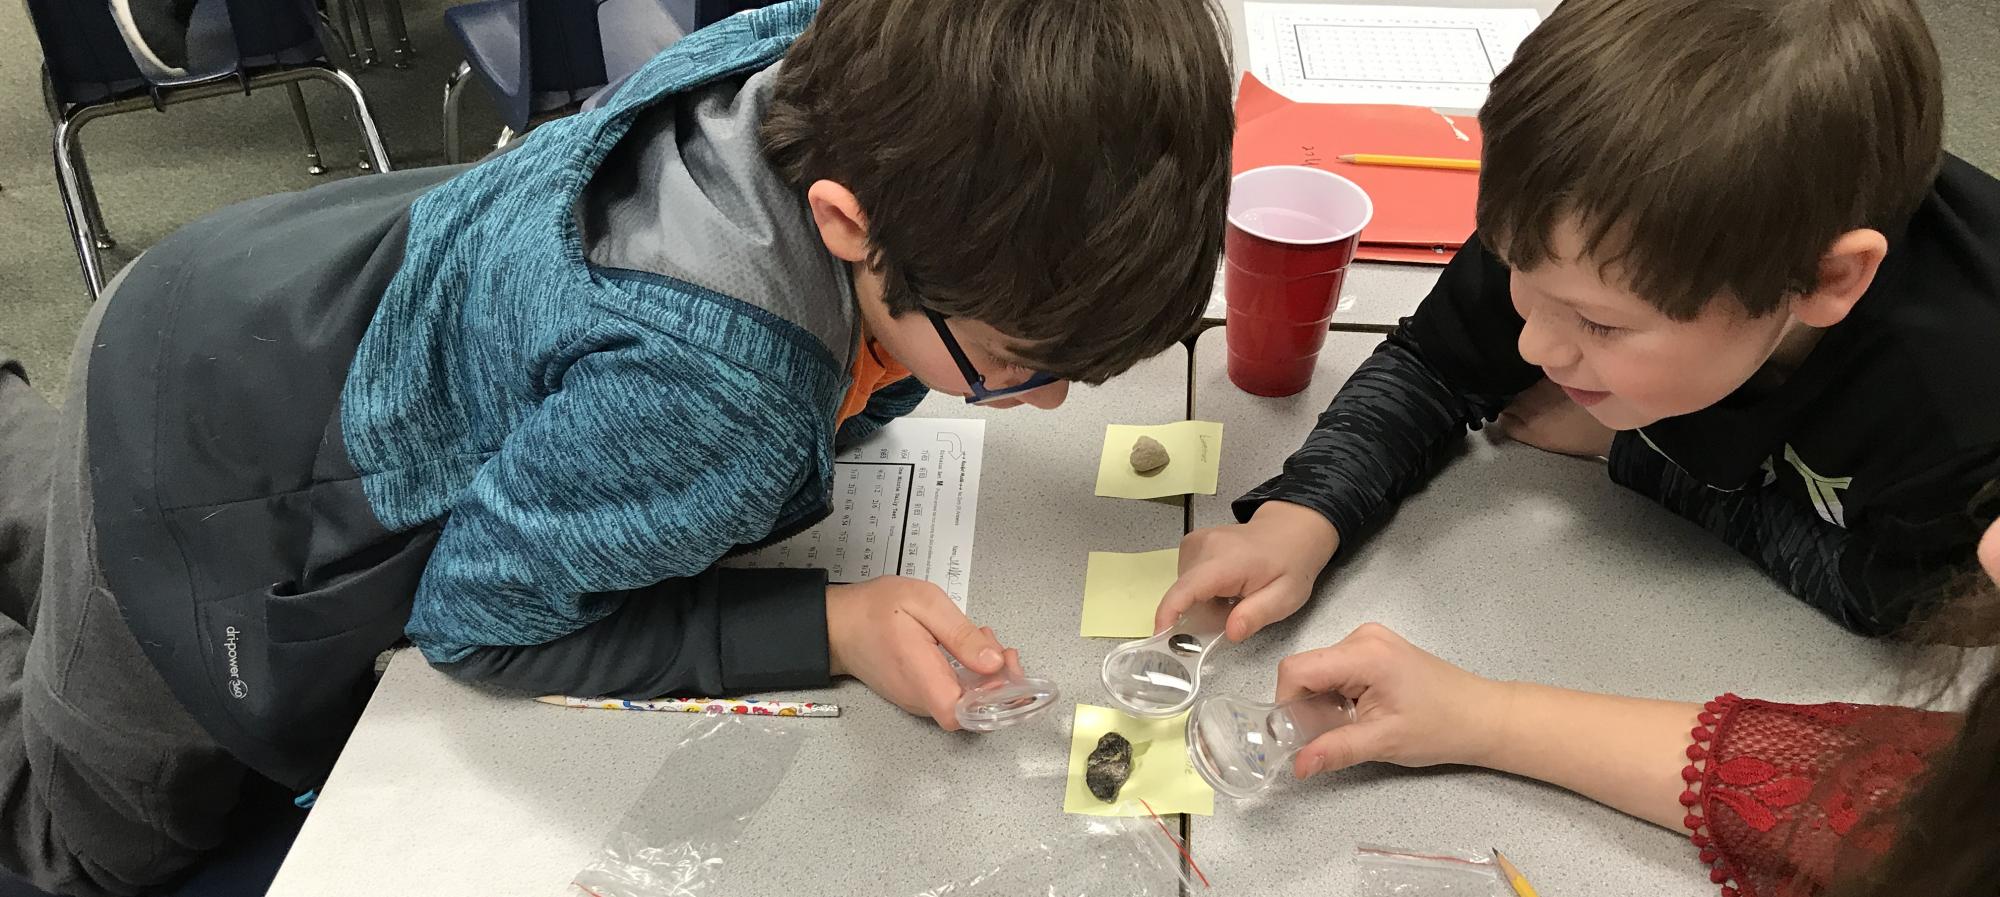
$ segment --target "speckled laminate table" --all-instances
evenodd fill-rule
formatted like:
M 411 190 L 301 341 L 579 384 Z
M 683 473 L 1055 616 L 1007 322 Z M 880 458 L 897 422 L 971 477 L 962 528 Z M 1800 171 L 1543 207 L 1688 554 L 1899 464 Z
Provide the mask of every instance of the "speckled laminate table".
M 1368 262 L 1356 262 L 1351 267 L 1342 288 L 1330 326 L 1337 330 L 1385 331 L 1413 312 L 1436 282 L 1441 266 Z M 1223 293 L 1222 277 L 1218 274 L 1204 318 L 1211 323 L 1223 323 L 1226 319 L 1226 305 Z

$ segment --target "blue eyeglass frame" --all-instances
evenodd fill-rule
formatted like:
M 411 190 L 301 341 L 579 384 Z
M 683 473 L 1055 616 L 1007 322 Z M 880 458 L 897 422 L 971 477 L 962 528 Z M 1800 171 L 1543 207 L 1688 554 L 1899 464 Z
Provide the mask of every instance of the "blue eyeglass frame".
M 1037 371 L 1021 383 L 997 389 L 990 389 L 985 386 L 983 375 L 975 368 L 947 325 L 948 316 L 924 307 L 923 312 L 933 325 L 947 351 L 952 357 L 966 381 L 971 392 L 966 404 L 980 405 L 1029 392 L 1058 382 L 1061 378 L 1046 372 Z

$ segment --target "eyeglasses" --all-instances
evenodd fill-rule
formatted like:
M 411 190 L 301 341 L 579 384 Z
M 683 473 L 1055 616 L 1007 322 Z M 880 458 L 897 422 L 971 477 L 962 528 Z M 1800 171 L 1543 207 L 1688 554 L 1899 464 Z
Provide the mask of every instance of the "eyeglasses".
M 967 383 L 971 393 L 967 400 L 968 404 L 982 405 L 1001 399 L 1026 393 L 1057 382 L 1060 378 L 1052 374 L 1037 371 L 1021 383 L 997 389 L 990 389 L 985 386 L 984 378 L 973 365 L 947 325 L 947 316 L 926 308 L 922 310 L 936 330 L 945 348 L 954 360 Z

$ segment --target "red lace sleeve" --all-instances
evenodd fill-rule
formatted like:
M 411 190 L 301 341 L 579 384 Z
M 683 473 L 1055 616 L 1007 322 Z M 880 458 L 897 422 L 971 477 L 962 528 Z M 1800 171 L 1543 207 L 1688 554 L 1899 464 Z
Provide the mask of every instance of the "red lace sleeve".
M 1837 703 L 1810 705 L 1778 704 L 1724 695 L 1706 704 L 1692 733 L 1681 803 L 1690 810 L 1684 821 L 1724 897 L 1806 897 L 1880 858 L 1894 839 L 1892 811 L 1926 767 L 1930 756 L 1957 736 L 1961 716 L 1899 707 Z

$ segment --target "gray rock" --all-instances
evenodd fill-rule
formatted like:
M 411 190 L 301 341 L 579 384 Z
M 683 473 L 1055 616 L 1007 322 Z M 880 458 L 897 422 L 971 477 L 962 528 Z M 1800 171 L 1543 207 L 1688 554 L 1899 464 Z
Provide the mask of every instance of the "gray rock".
M 1149 436 L 1142 436 L 1135 442 L 1130 455 L 1130 463 L 1136 473 L 1151 474 L 1163 469 L 1169 464 L 1171 459 L 1164 445 Z
M 1086 785 L 1093 795 L 1108 803 L 1114 802 L 1120 790 L 1131 774 L 1133 761 L 1133 748 L 1128 740 L 1116 732 L 1106 732 L 1086 759 Z

